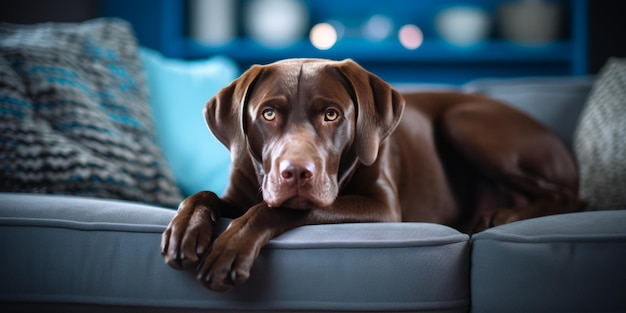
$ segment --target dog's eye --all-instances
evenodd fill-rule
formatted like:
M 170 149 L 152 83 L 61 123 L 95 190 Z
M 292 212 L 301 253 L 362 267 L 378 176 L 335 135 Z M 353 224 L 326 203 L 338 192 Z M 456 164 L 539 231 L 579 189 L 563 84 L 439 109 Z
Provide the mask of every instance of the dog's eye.
M 263 118 L 268 121 L 273 121 L 276 117 L 276 112 L 272 109 L 267 109 L 262 112 L 262 114 Z
M 339 113 L 336 110 L 332 109 L 328 109 L 327 111 L 326 109 L 324 120 L 327 121 L 335 121 L 339 117 Z

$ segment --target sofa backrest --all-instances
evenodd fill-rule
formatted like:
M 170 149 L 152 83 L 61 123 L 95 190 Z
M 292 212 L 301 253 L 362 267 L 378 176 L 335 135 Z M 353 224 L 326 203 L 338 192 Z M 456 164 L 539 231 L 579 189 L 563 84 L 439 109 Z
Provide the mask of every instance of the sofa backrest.
M 470 82 L 461 87 L 466 91 L 484 94 L 506 102 L 535 118 L 553 131 L 571 147 L 573 135 L 579 120 L 580 114 L 586 102 L 595 77 L 587 76 L 585 77 L 546 77 L 503 79 L 482 79 Z

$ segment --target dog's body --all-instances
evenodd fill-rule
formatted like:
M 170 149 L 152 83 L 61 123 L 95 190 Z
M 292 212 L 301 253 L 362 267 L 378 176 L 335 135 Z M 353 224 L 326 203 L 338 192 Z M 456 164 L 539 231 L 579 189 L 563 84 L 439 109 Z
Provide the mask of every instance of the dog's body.
M 230 184 L 221 200 L 212 192 L 200 192 L 185 199 L 163 236 L 162 251 L 167 263 L 176 268 L 198 267 L 198 277 L 210 290 L 227 290 L 247 279 L 251 267 L 262 246 L 273 237 L 292 228 L 309 224 L 352 222 L 413 221 L 440 223 L 470 232 L 523 219 L 578 210 L 579 205 L 577 169 L 573 156 L 557 137 L 535 121 L 506 105 L 482 96 L 452 92 L 400 94 L 384 82 L 351 61 L 336 62 L 323 60 L 295 59 L 252 68 L 208 102 L 204 117 L 216 137 L 229 148 L 233 160 Z M 211 243 L 213 224 L 218 215 L 235 218 L 228 229 Z

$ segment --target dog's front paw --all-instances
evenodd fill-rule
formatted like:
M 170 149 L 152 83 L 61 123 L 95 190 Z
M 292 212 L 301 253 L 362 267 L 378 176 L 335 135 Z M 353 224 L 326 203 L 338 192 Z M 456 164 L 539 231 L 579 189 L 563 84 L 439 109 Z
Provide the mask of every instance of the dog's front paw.
M 197 273 L 197 279 L 206 287 L 215 291 L 227 291 L 240 284 L 246 281 L 249 277 L 251 268 L 260 250 L 260 246 L 255 242 L 256 238 L 250 238 L 253 234 L 246 231 L 246 227 L 241 227 L 236 219 L 231 226 L 215 240 L 211 249 L 210 253 L 203 261 Z
M 180 205 L 177 213 L 168 226 L 162 236 L 161 251 L 166 263 L 172 267 L 178 269 L 186 269 L 195 268 L 206 253 L 211 245 L 213 225 L 215 221 L 217 211 L 221 200 L 213 193 L 205 191 L 194 194 L 183 201 Z
M 251 208 L 242 216 L 234 220 L 226 230 L 215 239 L 210 252 L 203 261 L 198 270 L 197 279 L 206 287 L 215 291 L 227 291 L 247 280 L 255 260 L 264 244 L 272 238 L 273 234 L 268 217 L 275 211 L 262 204 Z

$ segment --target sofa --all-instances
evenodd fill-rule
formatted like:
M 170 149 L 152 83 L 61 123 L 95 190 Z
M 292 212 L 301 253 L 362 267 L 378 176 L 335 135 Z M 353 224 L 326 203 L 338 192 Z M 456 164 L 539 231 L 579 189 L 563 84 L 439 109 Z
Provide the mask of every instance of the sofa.
M 624 172 L 621 119 L 624 115 L 626 64 L 613 58 L 597 76 L 571 77 L 484 78 L 459 86 L 416 84 L 396 84 L 397 90 L 452 89 L 486 94 L 503 100 L 541 121 L 555 132 L 575 151 L 581 170 L 581 197 L 589 203 L 587 211 L 531 219 L 492 228 L 471 236 L 445 226 L 426 223 L 372 223 L 304 226 L 284 233 L 264 246 L 247 282 L 226 294 L 209 291 L 196 281 L 193 271 L 176 271 L 165 264 L 160 254 L 161 234 L 175 213 L 176 205 L 185 195 L 204 189 L 222 192 L 228 180 L 228 153 L 205 128 L 200 113 L 205 101 L 241 72 L 227 56 L 191 61 L 169 59 L 138 45 L 127 22 L 113 19 L 98 19 L 78 24 L 0 25 L 0 223 L 0 301 L 4 312 L 117 312 L 328 311 L 435 312 L 626 312 L 626 213 Z M 230 220 L 220 218 L 216 232 L 226 228 Z

